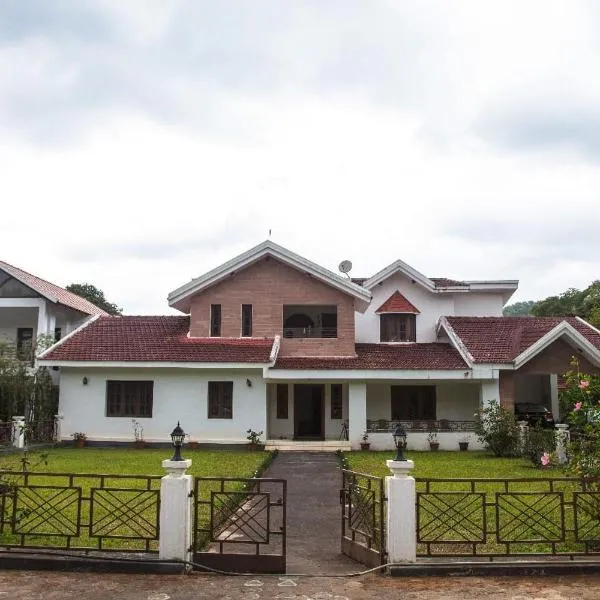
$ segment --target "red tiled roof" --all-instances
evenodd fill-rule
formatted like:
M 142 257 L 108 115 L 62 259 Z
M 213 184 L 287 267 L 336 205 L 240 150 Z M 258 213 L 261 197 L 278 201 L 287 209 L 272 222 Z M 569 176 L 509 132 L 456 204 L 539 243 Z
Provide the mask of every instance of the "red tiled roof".
M 442 370 L 465 369 L 467 366 L 457 351 L 447 343 L 416 343 L 395 345 L 381 344 L 356 344 L 356 357 L 345 358 L 341 357 L 332 358 L 310 357 L 279 357 L 274 368 L 279 369 L 340 369 L 344 370 L 359 369 L 395 369 L 418 370 Z
M 45 297 L 49 297 L 68 307 L 89 315 L 108 315 L 105 311 L 83 298 L 58 286 L 11 265 L 0 260 L 0 268 L 13 277 L 40 294 Z
M 511 362 L 520 354 L 536 342 L 560 323 L 566 321 L 596 347 L 600 350 L 600 334 L 574 317 L 447 317 L 447 321 L 466 347 L 476 362 L 489 363 L 504 363 Z
M 465 282 L 455 280 L 447 278 L 429 278 L 434 283 L 436 287 L 447 287 L 468 286 Z
M 395 291 L 376 311 L 376 313 L 407 313 L 420 314 L 420 311 L 398 291 Z
M 107 316 L 98 319 L 72 336 L 43 356 L 43 360 L 62 361 L 142 361 L 264 363 L 268 363 L 274 339 L 258 338 L 187 338 L 190 322 L 190 316 Z

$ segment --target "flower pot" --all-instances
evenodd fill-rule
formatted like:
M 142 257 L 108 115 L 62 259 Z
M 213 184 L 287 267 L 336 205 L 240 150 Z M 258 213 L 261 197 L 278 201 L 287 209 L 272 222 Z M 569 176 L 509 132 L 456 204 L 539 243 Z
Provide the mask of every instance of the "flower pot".
M 429 443 L 430 447 L 430 450 L 435 451 L 437 451 L 439 448 L 439 442 L 431 442 Z
M 361 442 L 360 446 L 361 448 L 361 450 L 369 450 L 370 448 L 370 442 Z
M 257 443 L 248 443 L 247 446 L 248 450 L 251 451 L 256 451 L 262 448 L 262 445 Z
M 468 449 L 469 442 L 459 442 L 459 447 L 460 451 L 467 451 Z
M 135 440 L 134 443 L 134 447 L 140 449 L 145 448 L 146 446 L 146 442 L 143 440 Z
M 78 439 L 75 439 L 75 447 L 78 448 L 83 448 L 85 445 L 86 440 L 82 438 Z

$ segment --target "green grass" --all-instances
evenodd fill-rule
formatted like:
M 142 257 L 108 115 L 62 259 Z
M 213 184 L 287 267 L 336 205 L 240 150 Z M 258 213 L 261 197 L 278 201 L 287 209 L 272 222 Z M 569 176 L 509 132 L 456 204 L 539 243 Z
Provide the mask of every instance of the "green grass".
M 410 451 L 406 456 L 416 464 L 412 474 L 416 478 L 535 478 L 562 477 L 567 476 L 563 469 L 558 468 L 544 469 L 535 468 L 529 460 L 522 458 L 498 458 L 486 452 L 456 452 L 444 451 L 414 452 Z M 386 465 L 386 460 L 395 458 L 395 451 L 381 452 L 364 451 L 347 453 L 344 455 L 351 469 L 360 472 L 377 476 L 384 477 L 391 474 Z

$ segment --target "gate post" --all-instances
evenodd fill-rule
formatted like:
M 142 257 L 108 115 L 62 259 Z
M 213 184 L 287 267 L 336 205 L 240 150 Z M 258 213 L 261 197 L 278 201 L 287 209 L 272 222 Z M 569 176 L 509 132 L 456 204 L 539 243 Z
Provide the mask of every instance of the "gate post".
M 192 540 L 192 497 L 193 477 L 184 473 L 191 466 L 192 461 L 188 459 L 179 461 L 167 460 L 162 460 L 162 466 L 168 473 L 161 479 L 160 500 L 159 558 L 166 560 L 178 560 L 185 561 L 190 559 Z
M 12 421 L 13 421 L 12 444 L 15 447 L 21 449 L 25 447 L 25 416 L 13 416 Z
M 409 473 L 414 467 L 414 462 L 410 460 L 397 461 L 387 459 L 386 464 L 393 473 L 393 477 L 386 477 L 387 512 L 386 524 L 387 532 L 387 550 L 389 563 L 410 562 L 416 562 L 416 541 L 417 537 L 416 522 L 416 493 L 415 480 Z
M 566 445 L 569 441 L 569 426 L 566 424 L 555 424 L 556 454 L 559 464 L 564 464 L 568 462 L 567 451 Z

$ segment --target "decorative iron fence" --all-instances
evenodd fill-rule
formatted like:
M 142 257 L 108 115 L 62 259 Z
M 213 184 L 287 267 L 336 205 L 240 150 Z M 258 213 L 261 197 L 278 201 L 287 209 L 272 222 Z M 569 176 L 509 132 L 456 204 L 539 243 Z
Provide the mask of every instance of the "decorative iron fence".
M 337 338 L 337 327 L 284 327 L 283 332 L 283 338 Z
M 13 441 L 13 422 L 0 422 L 0 446 L 10 446 Z
M 160 496 L 160 476 L 92 474 L 45 473 L 0 471 L 0 546 L 47 549 L 92 550 L 127 552 L 158 552 Z
M 600 480 L 585 480 L 573 478 L 545 479 L 530 478 L 526 479 L 417 479 L 417 556 L 472 556 L 495 557 L 517 555 L 587 555 L 600 553 Z
M 194 498 L 194 561 L 212 568 L 241 572 L 286 573 L 286 506 L 287 480 L 268 478 L 235 478 L 199 477 L 195 479 Z
M 386 555 L 385 548 L 385 507 L 386 501 L 383 478 L 373 476 L 348 470 L 342 470 L 342 488 L 340 492 L 340 501 L 342 505 L 342 552 L 356 560 L 373 567 L 384 564 Z
M 57 426 L 56 419 L 40 421 L 34 421 L 26 423 L 25 431 L 26 444 L 49 442 L 55 441 L 56 437 L 56 428 Z
M 474 430 L 475 426 L 475 421 L 460 421 L 443 419 L 439 420 L 413 420 L 411 421 L 397 420 L 375 419 L 377 420 L 367 420 L 367 431 L 371 433 L 382 432 L 393 432 L 398 425 L 402 425 L 407 432 L 413 431 L 416 432 L 429 432 L 433 431 L 440 432 L 469 432 Z

